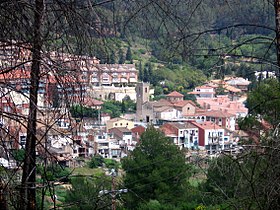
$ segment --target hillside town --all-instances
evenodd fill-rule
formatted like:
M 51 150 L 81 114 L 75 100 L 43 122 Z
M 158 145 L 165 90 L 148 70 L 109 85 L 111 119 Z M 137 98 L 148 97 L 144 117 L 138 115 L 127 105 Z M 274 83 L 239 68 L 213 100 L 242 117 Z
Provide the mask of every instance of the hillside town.
M 247 115 L 249 110 L 244 105 L 248 88 L 249 81 L 239 77 L 229 77 L 222 80 L 212 80 L 196 88 L 187 94 L 195 96 L 196 101 L 184 100 L 184 95 L 176 91 L 171 92 L 159 100 L 153 100 L 154 91 L 150 83 L 138 82 L 138 71 L 135 64 L 103 64 L 95 57 L 76 56 L 54 52 L 50 52 L 46 58 L 48 62 L 56 63 L 58 67 L 55 71 L 44 68 L 41 76 L 38 93 L 38 107 L 40 111 L 38 115 L 38 140 L 37 155 L 54 159 L 64 166 L 73 167 L 80 164 L 81 157 L 87 159 L 95 155 L 118 160 L 128 155 L 141 140 L 141 135 L 148 126 L 154 126 L 159 129 L 188 156 L 198 152 L 203 155 L 212 157 L 223 152 L 232 154 L 241 153 L 240 139 L 248 138 L 248 134 L 238 128 L 238 120 Z M 25 120 L 29 112 L 29 100 L 27 96 L 30 86 L 30 66 L 27 62 L 8 72 L 0 75 L 1 87 L 1 97 L 0 106 L 2 111 L 1 122 L 2 130 L 1 137 L 4 143 L 2 150 L 17 150 L 25 147 L 27 133 Z M 120 117 L 114 118 L 100 111 L 105 100 L 122 101 L 128 97 L 136 103 L 136 113 L 124 114 Z M 11 66 L 28 60 L 31 53 L 27 50 L 15 46 L 8 49 L 2 49 L 2 51 L 9 51 L 14 56 L 12 60 L 1 56 L 1 65 L 7 69 Z M 98 118 L 85 118 L 79 119 L 72 117 L 69 110 L 73 106 L 78 104 L 84 107 L 99 110 Z M 15 162 L 12 157 L 8 157 L 2 153 L 1 164 L 6 167 L 15 167 Z M 73 73 L 64 75 L 59 73 L 62 69 Z M 223 93 L 218 92 L 222 89 Z
M 261 210 L 280 209 L 280 45 L 280 0 L 183 1 L 179 0 L 158 1 L 150 0 L 119 1 L 115 0 L 2 0 L 0 4 L 0 210 L 202 210 Z

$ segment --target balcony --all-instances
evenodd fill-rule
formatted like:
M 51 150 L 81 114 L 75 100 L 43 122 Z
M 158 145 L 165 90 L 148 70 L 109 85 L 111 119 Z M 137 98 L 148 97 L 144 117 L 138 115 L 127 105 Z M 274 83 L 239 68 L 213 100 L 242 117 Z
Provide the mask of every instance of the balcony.
M 121 80 L 118 78 L 113 78 L 112 81 L 114 83 L 119 83 Z
M 128 80 L 125 78 L 121 78 L 121 82 L 124 83 L 128 83 Z
M 136 78 L 131 78 L 130 77 L 129 82 L 133 83 L 137 82 Z
M 92 83 L 97 82 L 99 82 L 98 78 L 92 78 L 91 81 Z

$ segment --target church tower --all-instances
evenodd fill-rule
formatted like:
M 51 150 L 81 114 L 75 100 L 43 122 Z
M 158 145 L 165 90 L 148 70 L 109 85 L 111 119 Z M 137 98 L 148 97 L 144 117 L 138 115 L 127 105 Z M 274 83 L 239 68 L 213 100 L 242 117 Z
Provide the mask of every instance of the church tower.
M 149 83 L 145 83 L 141 82 L 142 83 L 138 83 L 136 87 L 136 117 L 137 121 L 143 120 L 143 104 L 144 104 L 149 101 L 149 97 L 150 97 L 149 93 L 150 91 L 149 87 Z

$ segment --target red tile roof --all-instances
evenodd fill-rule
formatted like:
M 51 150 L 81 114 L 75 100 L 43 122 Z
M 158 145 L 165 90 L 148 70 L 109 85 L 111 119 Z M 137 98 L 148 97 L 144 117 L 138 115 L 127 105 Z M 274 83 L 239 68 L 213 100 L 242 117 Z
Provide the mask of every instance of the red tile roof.
M 145 133 L 145 127 L 144 127 L 140 125 L 138 126 L 137 126 L 131 129 L 132 132 L 134 133 L 138 133 L 138 135 L 141 135 L 144 131 Z
M 166 127 L 162 127 L 159 129 L 161 129 L 163 133 L 167 136 L 175 136 L 178 134 L 175 133 L 170 129 Z
M 18 68 L 20 69 L 15 69 L 6 73 L 1 73 L 0 71 L 0 80 L 4 80 L 19 79 L 29 79 L 30 77 L 30 71 L 28 70 L 22 69 L 24 68 Z
M 167 99 L 161 99 L 158 101 L 154 101 L 150 103 L 155 107 L 170 106 L 172 106 L 172 103 L 171 102 L 166 100 Z
M 174 91 L 170 93 L 166 96 L 169 97 L 183 97 L 184 95 L 176 91 Z
M 197 89 L 213 89 L 213 87 L 208 86 L 204 85 L 203 86 L 199 86 L 195 88 Z
M 196 107 L 197 107 L 195 103 L 193 101 L 189 100 L 184 100 L 182 101 L 181 101 L 174 103 L 174 106 L 177 107 L 183 107 L 188 104 L 190 104 Z
M 227 112 L 215 110 L 211 110 L 213 111 L 205 111 L 204 113 L 200 113 L 200 115 L 205 115 L 205 116 L 221 118 L 233 117 L 236 115 Z
M 182 122 L 184 123 L 176 122 L 169 122 L 171 123 L 166 123 L 169 125 L 174 127 L 178 129 L 192 129 L 197 127 L 195 126 L 189 122 Z
M 197 123 L 199 122 L 192 121 L 191 123 L 196 126 L 203 129 L 223 129 L 223 128 L 216 124 L 212 122 L 207 121 L 202 123 Z
M 74 103 L 76 103 L 87 106 L 91 107 L 94 106 L 100 106 L 104 103 L 103 102 L 89 97 L 73 97 L 70 99 L 72 99 Z

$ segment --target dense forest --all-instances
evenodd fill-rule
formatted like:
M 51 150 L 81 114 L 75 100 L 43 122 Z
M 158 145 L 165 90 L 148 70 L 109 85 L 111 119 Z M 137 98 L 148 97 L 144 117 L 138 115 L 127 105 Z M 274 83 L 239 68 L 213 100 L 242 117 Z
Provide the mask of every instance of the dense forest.
M 100 40 L 105 40 L 107 45 L 95 45 L 90 52 L 83 51 L 97 56 L 104 63 L 135 63 L 139 71 L 139 76 L 142 81 L 151 83 L 155 88 L 157 96 L 175 90 L 182 92 L 187 98 L 187 92 L 196 86 L 211 78 L 222 78 L 227 75 L 241 76 L 252 81 L 252 87 L 258 79 L 253 73 L 257 72 L 276 71 L 276 49 L 273 43 L 274 37 L 274 9 L 270 2 L 260 0 L 256 1 L 239 1 L 235 0 L 227 1 L 209 1 L 164 1 L 147 3 L 143 1 L 131 2 L 132 1 L 113 2 L 103 5 L 100 9 L 98 17 L 102 38 L 97 35 Z

